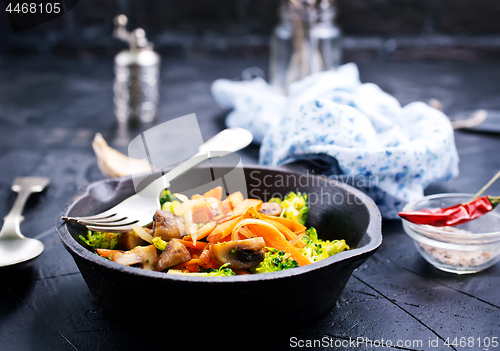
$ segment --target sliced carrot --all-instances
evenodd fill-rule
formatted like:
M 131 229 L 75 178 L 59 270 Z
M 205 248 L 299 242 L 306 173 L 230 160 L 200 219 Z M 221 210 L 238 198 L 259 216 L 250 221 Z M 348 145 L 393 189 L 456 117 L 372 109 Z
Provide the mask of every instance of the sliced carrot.
M 202 249 L 198 249 L 187 247 L 189 252 L 190 252 L 191 256 L 191 258 L 201 258 L 199 257 L 203 250 Z
M 184 215 L 186 211 L 191 210 L 196 206 L 207 206 L 210 204 L 219 202 L 218 201 L 218 200 L 214 198 L 199 198 L 201 199 L 187 200 L 188 201 L 182 203 L 175 207 L 174 212 L 174 214 L 180 216 Z
M 218 242 L 225 238 L 227 236 L 231 234 L 233 229 L 236 225 L 238 222 L 242 220 L 242 216 L 240 216 L 229 221 L 222 223 L 218 224 L 208 237 L 208 241 L 212 243 L 214 242 Z
M 210 254 L 210 258 L 209 262 L 204 265 L 203 268 L 213 268 L 218 269 L 220 267 L 220 263 L 219 265 L 211 256 Z
M 205 223 L 213 219 L 216 215 L 218 211 L 219 205 L 219 201 L 213 201 L 215 202 L 198 204 L 192 207 L 193 213 L 193 221 L 196 223 Z M 214 199 L 212 196 L 210 199 Z
M 232 214 L 234 216 L 241 216 L 245 214 L 250 208 L 254 208 L 256 213 L 261 206 L 262 206 L 262 202 L 261 200 L 251 199 L 247 199 L 240 203 L 234 210 Z
M 218 241 L 219 243 L 224 242 L 232 241 L 231 240 L 231 235 L 228 235 Z M 215 244 L 217 242 L 210 242 L 211 244 Z
M 300 240 L 295 240 L 299 236 L 286 226 L 275 219 L 280 217 L 267 216 L 258 212 L 255 208 L 249 208 L 244 217 L 247 218 L 255 218 L 263 220 L 275 226 L 285 237 L 288 240 L 294 240 L 294 245 L 302 249 L 306 244 Z M 288 224 L 289 226 L 298 230 L 299 235 L 303 234 L 305 229 L 301 225 L 297 225 L 291 222 L 295 222 L 284 218 L 284 222 Z M 274 219 L 267 219 L 263 216 L 270 218 Z
M 239 240 L 239 233 L 241 229 L 245 229 L 245 226 L 250 224 L 254 224 L 263 226 L 267 227 L 271 230 L 276 231 L 277 229 L 271 224 L 259 219 L 249 218 L 239 221 L 238 223 L 233 229 L 231 237 L 231 240 Z M 247 231 L 251 233 L 250 231 L 246 229 Z
M 198 241 L 199 240 L 204 238 L 207 236 L 216 228 L 217 224 L 214 222 L 209 222 L 196 231 L 196 236 Z
M 295 221 L 291 220 L 281 217 L 270 216 L 265 214 L 260 213 L 263 219 L 266 219 L 275 221 L 280 223 L 285 226 L 289 229 L 293 231 L 296 235 L 299 235 L 305 232 L 306 228 L 306 227 Z
M 212 217 L 212 220 L 221 223 L 242 215 L 246 212 L 249 207 L 255 207 L 258 209 L 262 206 L 262 201 L 254 199 L 250 199 L 244 200 L 237 205 L 238 206 L 233 206 L 233 202 L 228 202 L 227 199 L 219 203 L 219 207 L 217 210 L 219 214 Z
M 182 268 L 194 265 L 205 265 L 205 262 L 202 260 L 198 258 L 194 259 L 192 259 L 184 262 L 172 267 L 169 268 L 172 269 L 182 269 Z
M 204 264 L 208 264 L 211 261 L 212 257 L 209 248 L 205 248 L 201 253 L 199 257 L 199 259 L 200 259 L 206 263 Z
M 241 192 L 239 192 L 239 191 L 227 196 L 227 198 L 223 201 L 222 202 L 220 208 L 220 213 L 224 214 L 228 214 L 229 212 L 233 210 L 244 201 L 244 198 Z
M 285 237 L 288 241 L 294 240 L 294 245 L 302 249 L 305 245 L 304 241 L 299 240 L 295 240 L 295 239 L 299 236 L 287 227 L 279 222 L 275 220 L 274 220 L 265 219 L 263 220 L 275 226 Z M 302 233 L 298 235 L 301 235 L 304 233 Z
M 210 261 L 203 267 L 206 268 L 213 268 L 218 269 L 220 266 L 221 265 L 217 263 L 213 257 L 211 257 Z
M 211 221 L 212 220 L 216 220 L 214 219 L 217 215 L 218 217 L 219 211 L 220 201 L 216 201 L 207 205 L 207 213 Z
M 228 199 L 225 200 L 220 202 L 219 211 L 222 216 L 228 215 L 236 206 L 231 203 Z
M 234 206 L 236 206 L 240 203 L 244 201 L 244 198 L 241 192 L 239 191 L 236 192 L 226 197 Z
M 220 214 L 220 215 L 213 217 L 212 220 L 219 224 L 227 221 L 232 219 L 234 218 L 230 215 L 226 215 Z
M 119 250 L 101 249 L 96 249 L 97 253 L 101 256 L 105 258 L 108 258 L 106 257 L 110 256 L 115 253 L 122 253 L 125 251 Z
M 220 201 L 222 198 L 223 190 L 221 186 L 218 186 L 206 192 L 203 196 L 204 197 L 213 197 Z
M 290 254 L 292 258 L 298 262 L 299 266 L 306 265 L 312 262 L 302 254 L 299 249 L 289 243 L 287 239 L 282 235 L 280 231 L 276 228 L 273 230 L 267 226 L 252 224 L 248 224 L 247 227 L 252 233 L 263 238 L 265 241 L 267 246 L 272 247 L 280 251 L 282 250 L 285 252 Z
M 265 219 L 262 216 L 255 207 L 251 207 L 249 208 L 248 208 L 246 213 L 245 214 L 245 218 L 253 218 L 263 220 Z
M 210 219 L 207 213 L 205 212 L 199 211 L 193 213 L 193 222 L 196 223 L 206 223 L 210 221 Z
M 199 266 L 197 265 L 188 265 L 190 266 L 186 266 L 186 268 L 189 272 L 194 273 L 199 272 Z
M 220 266 L 216 261 L 211 258 L 208 263 L 206 262 L 201 259 L 197 258 L 198 259 L 192 259 L 188 261 L 182 263 L 170 268 L 170 269 L 183 270 L 187 269 L 187 270 L 191 272 L 198 272 L 200 267 L 205 268 L 219 268 Z
M 198 241 L 195 243 L 193 243 L 193 241 L 178 239 L 178 241 L 186 246 L 186 247 L 194 249 L 201 250 L 205 248 L 208 243 L 204 242 L 200 242 Z
M 195 194 L 191 196 L 191 200 L 194 200 L 203 198 L 204 197 L 198 194 Z

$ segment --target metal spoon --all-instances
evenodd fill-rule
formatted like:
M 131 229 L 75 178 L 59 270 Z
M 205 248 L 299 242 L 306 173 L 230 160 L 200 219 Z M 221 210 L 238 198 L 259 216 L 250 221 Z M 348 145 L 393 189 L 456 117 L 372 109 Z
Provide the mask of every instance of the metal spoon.
M 16 265 L 32 260 L 39 256 L 44 251 L 44 244 L 38 240 L 24 237 L 20 231 L 20 224 L 24 219 L 21 213 L 27 200 L 32 193 L 43 191 L 49 182 L 49 178 L 33 177 L 24 177 L 22 178 L 16 178 L 12 186 L 12 191 L 17 192 L 18 195 L 13 207 L 9 213 L 4 219 L 4 224 L 0 232 L 0 268 Z

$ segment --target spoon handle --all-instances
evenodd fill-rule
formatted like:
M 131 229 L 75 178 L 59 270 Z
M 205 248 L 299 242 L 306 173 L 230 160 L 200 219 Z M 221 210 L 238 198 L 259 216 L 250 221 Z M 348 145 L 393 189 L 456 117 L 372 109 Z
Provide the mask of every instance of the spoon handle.
M 4 223 L 0 237 L 4 238 L 9 237 L 25 237 L 21 234 L 19 226 L 24 219 L 25 218 L 21 214 L 27 200 L 31 194 L 31 192 L 19 192 L 17 196 L 16 200 L 10 212 L 4 218 Z
M 16 178 L 12 187 L 12 190 L 18 193 L 16 200 L 10 212 L 4 218 L 4 223 L 0 233 L 0 238 L 4 239 L 9 238 L 24 238 L 20 231 L 20 224 L 24 219 L 22 212 L 27 200 L 32 193 L 42 191 L 49 182 L 48 178 L 30 177 L 26 177 L 22 178 Z
M 140 196 L 156 198 L 163 189 L 170 187 L 170 182 L 188 171 L 202 162 L 211 158 L 228 156 L 226 155 L 237 151 L 249 145 L 252 141 L 253 137 L 251 133 L 244 129 L 238 128 L 229 128 L 222 131 L 217 134 L 199 147 L 199 152 L 195 155 L 177 166 L 162 176 L 153 181 L 138 193 Z

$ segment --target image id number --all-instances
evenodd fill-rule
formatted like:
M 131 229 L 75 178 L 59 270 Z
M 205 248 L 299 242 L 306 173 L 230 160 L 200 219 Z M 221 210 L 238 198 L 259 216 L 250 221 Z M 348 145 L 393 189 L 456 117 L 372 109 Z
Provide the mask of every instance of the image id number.
M 498 337 L 491 337 L 493 338 L 485 337 L 483 338 L 479 337 L 476 338 L 472 337 L 462 337 L 460 338 L 456 337 L 453 339 L 447 338 L 444 345 L 449 346 L 453 346 L 457 347 L 459 346 L 463 348 L 468 347 L 491 347 L 495 348 L 499 346 Z
M 14 6 L 10 2 L 6 8 L 6 12 L 13 13 L 25 13 L 23 14 L 30 13 L 34 14 L 37 13 L 46 13 L 48 14 L 53 13 L 57 14 L 61 12 L 60 3 L 44 3 L 46 4 L 39 3 L 18 3 Z

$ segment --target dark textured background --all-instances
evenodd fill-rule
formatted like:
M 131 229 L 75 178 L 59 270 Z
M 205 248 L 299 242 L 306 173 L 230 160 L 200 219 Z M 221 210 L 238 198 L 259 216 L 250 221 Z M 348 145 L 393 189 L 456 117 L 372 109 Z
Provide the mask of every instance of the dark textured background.
M 476 343 L 474 347 L 444 347 L 444 339 L 459 337 L 492 337 L 500 335 L 500 263 L 478 274 L 462 276 L 441 272 L 424 261 L 398 221 L 384 221 L 383 227 L 384 242 L 376 254 L 354 272 L 334 308 L 312 323 L 261 342 L 259 328 L 249 331 L 252 337 L 229 344 L 210 345 L 210 333 L 231 334 L 231 328 L 238 328 L 237 319 L 223 326 L 209 326 L 210 317 L 201 314 L 195 318 L 195 327 L 182 336 L 145 333 L 110 319 L 95 302 L 71 257 L 64 249 L 54 231 L 54 216 L 63 205 L 82 186 L 102 178 L 90 143 L 96 132 L 101 132 L 111 144 L 123 151 L 133 134 L 120 135 L 113 114 L 113 57 L 124 45 L 111 37 L 113 16 L 123 12 L 131 17 L 131 28 L 143 25 L 162 57 L 160 122 L 195 112 L 205 141 L 222 129 L 227 112 L 219 108 L 210 94 L 210 85 L 217 78 L 237 78 L 245 68 L 252 66 L 267 68 L 269 33 L 277 20 L 277 0 L 116 0 L 81 0 L 74 10 L 57 20 L 27 31 L 11 34 L 6 30 L 4 17 L 0 14 L 0 218 L 8 212 L 16 198 L 9 185 L 16 176 L 48 176 L 52 181 L 46 191 L 29 199 L 21 228 L 24 235 L 41 239 L 47 248 L 29 271 L 0 275 L 0 350 L 140 350 L 148 348 L 158 350 L 228 349 L 235 350 L 290 350 L 290 337 L 315 341 L 324 337 L 342 341 L 364 336 L 372 340 L 422 340 L 425 350 L 485 350 Z M 498 113 L 500 109 L 500 0 L 338 0 L 338 21 L 344 32 L 344 61 L 354 61 L 359 65 L 361 82 L 374 82 L 402 104 L 436 98 L 442 102 L 446 113 L 452 116 L 467 114 L 479 108 Z M 455 179 L 428 187 L 426 193 L 475 192 L 500 169 L 500 138 L 498 134 L 458 130 L 455 134 L 460 161 L 460 175 Z M 244 165 L 258 163 L 258 147 L 252 144 L 240 153 Z M 412 344 L 406 347 L 360 347 L 356 350 L 421 350 Z M 264 305 L 263 318 L 280 318 Z M 492 194 L 500 194 L 500 185 L 497 181 L 490 190 Z M 439 340 L 440 348 L 428 347 L 428 340 Z M 191 330 L 199 331 L 203 337 L 191 338 Z
M 143 26 L 161 54 L 184 57 L 195 57 L 203 54 L 238 56 L 259 55 L 267 52 L 270 32 L 277 22 L 279 0 L 196 0 L 184 1 L 162 0 L 81 0 L 74 10 L 60 18 L 37 28 L 12 35 L 4 28 L 0 38 L 3 56 L 30 56 L 35 55 L 43 57 L 64 56 L 82 56 L 86 58 L 114 54 L 123 44 L 111 38 L 112 18 L 119 13 L 126 13 L 130 19 L 130 28 Z M 492 60 L 500 57 L 500 2 L 493 0 L 337 0 L 337 21 L 344 33 L 345 61 L 356 59 L 393 59 L 397 60 L 420 59 L 472 61 L 471 60 Z
M 25 219 L 20 228 L 26 236 L 39 238 L 45 245 L 45 251 L 31 269 L 21 274 L 0 275 L 0 351 L 39 350 L 211 350 L 259 350 L 280 351 L 291 350 L 290 337 L 320 342 L 323 338 L 342 341 L 360 337 L 375 340 L 408 340 L 408 347 L 360 347 L 343 348 L 339 350 L 435 350 L 485 351 L 477 344 L 477 338 L 500 336 L 500 263 L 482 272 L 467 276 L 460 276 L 439 271 L 424 260 L 402 228 L 401 221 L 383 221 L 383 244 L 374 255 L 354 272 L 335 306 L 317 320 L 306 326 L 289 330 L 262 341 L 259 325 L 249 331 L 249 338 L 213 345 L 211 336 L 232 335 L 231 328 L 238 328 L 238 319 L 228 321 L 227 325 L 210 325 L 210 317 L 202 313 L 193 317 L 193 325 L 182 335 L 173 335 L 167 331 L 153 334 L 127 327 L 112 319 L 97 305 L 70 255 L 65 250 L 54 231 L 54 218 L 64 203 L 76 193 L 78 188 L 103 177 L 98 168 L 90 142 L 97 131 L 124 152 L 127 144 L 120 143 L 113 114 L 112 59 L 88 62 L 60 60 L 23 59 L 0 64 L 0 211 L 3 217 L 13 204 L 16 195 L 9 189 L 14 177 L 33 175 L 51 177 L 51 183 L 45 192 L 31 197 L 23 214 Z M 480 108 L 500 111 L 499 89 L 500 67 L 497 63 L 358 62 L 362 81 L 375 83 L 403 104 L 437 98 L 443 102 L 445 111 L 451 115 Z M 214 79 L 238 77 L 243 69 L 252 65 L 266 67 L 268 58 L 199 58 L 183 60 L 166 57 L 162 65 L 160 122 L 195 112 L 205 141 L 223 128 L 226 111 L 220 109 L 210 95 L 210 86 Z M 429 187 L 425 193 L 460 192 L 475 192 L 500 169 L 500 138 L 498 134 L 476 133 L 458 130 L 455 135 L 460 161 L 460 175 L 455 179 Z M 272 306 L 259 306 L 258 312 L 232 296 L 222 296 L 221 300 L 234 303 L 238 314 L 261 313 L 263 318 L 280 318 L 272 314 Z M 239 152 L 244 166 L 257 163 L 259 147 L 252 145 Z M 475 347 L 445 347 L 444 340 L 472 336 L 476 341 Z M 151 296 L 165 302 L 166 307 L 173 300 L 189 303 L 166 292 L 151 291 Z M 490 188 L 491 194 L 500 194 L 500 181 Z M 427 347 L 429 340 L 438 340 L 440 348 Z M 332 350 L 336 348 L 313 347 L 309 350 Z M 423 342 L 423 348 L 413 344 L 414 340 Z M 147 321 L 137 321 L 144 327 L 148 327 Z M 199 304 L 207 303 L 201 296 Z

